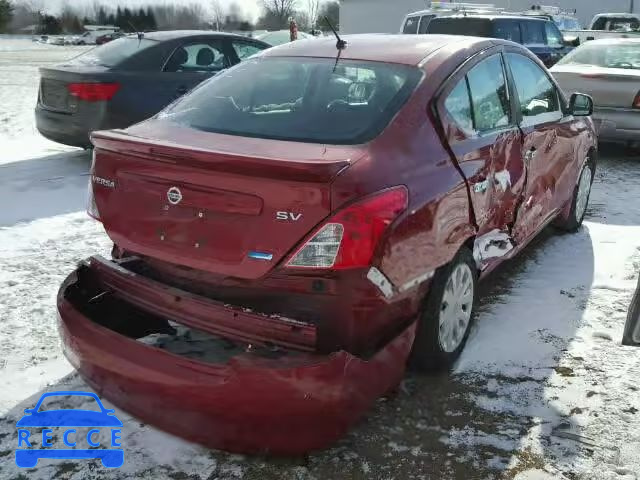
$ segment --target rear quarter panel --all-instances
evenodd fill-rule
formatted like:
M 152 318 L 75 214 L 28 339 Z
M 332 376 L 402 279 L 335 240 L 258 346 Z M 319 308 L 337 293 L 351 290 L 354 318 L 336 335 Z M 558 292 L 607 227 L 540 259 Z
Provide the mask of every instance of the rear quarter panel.
M 382 134 L 369 145 L 368 155 L 336 179 L 332 191 L 332 206 L 342 205 L 360 196 L 397 185 L 406 185 L 409 191 L 409 208 L 394 224 L 379 248 L 375 263 L 401 292 L 415 281 L 450 261 L 465 242 L 476 233 L 472 221 L 466 182 L 449 155 L 436 128 L 437 122 L 430 110 L 434 95 L 438 88 L 464 60 L 481 49 L 493 45 L 490 40 L 478 44 L 476 39 L 476 44 L 467 48 L 455 44 L 442 48 L 424 64 L 425 78 L 407 104 Z M 460 43 L 470 43 L 461 36 Z

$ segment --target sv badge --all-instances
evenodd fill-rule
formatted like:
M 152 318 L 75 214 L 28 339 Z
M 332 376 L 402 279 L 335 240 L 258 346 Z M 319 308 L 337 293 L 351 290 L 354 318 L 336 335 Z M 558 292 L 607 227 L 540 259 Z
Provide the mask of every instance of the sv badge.
M 302 213 L 296 213 L 284 211 L 277 211 L 276 214 L 276 219 L 282 221 L 297 221 L 302 217 Z

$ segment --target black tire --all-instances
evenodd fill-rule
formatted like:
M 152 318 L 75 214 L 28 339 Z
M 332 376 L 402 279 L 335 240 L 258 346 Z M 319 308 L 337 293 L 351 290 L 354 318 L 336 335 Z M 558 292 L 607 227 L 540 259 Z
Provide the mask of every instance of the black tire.
M 627 319 L 623 336 L 622 344 L 631 346 L 640 345 L 637 338 L 634 339 L 634 335 L 640 314 L 640 276 L 639 276 L 636 290 L 632 298 L 627 317 Z
M 558 218 L 554 223 L 554 226 L 562 231 L 571 233 L 575 232 L 579 229 L 583 222 L 591 191 L 591 187 L 594 176 L 593 165 L 588 158 L 580 173 L 577 184 L 573 192 L 571 208 L 569 215 L 566 219 L 562 218 Z M 577 205 L 581 179 L 583 174 L 588 167 L 591 175 L 589 179 L 589 191 L 587 197 L 587 204 L 580 215 L 577 214 Z
M 471 251 L 464 246 L 457 254 L 451 262 L 437 270 L 426 298 L 418 322 L 416 335 L 409 361 L 409 365 L 412 369 L 420 371 L 435 371 L 449 369 L 460 355 L 467 341 L 475 315 L 475 307 L 477 303 L 477 293 L 478 273 L 476 264 Z M 443 301 L 447 284 L 458 266 L 465 263 L 469 268 L 473 289 L 470 317 L 466 329 L 458 346 L 453 351 L 448 351 L 441 345 L 440 336 L 440 315 L 444 308 Z

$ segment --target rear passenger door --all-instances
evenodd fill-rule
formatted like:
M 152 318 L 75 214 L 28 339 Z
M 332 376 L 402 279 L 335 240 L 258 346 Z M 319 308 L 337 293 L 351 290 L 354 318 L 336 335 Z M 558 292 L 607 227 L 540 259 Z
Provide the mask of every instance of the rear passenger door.
M 521 138 L 511 101 L 504 61 L 499 49 L 493 49 L 472 60 L 450 80 L 438 100 L 438 109 L 448 142 L 469 185 L 472 204 L 479 238 L 487 235 L 491 237 L 510 235 L 511 227 L 514 223 L 516 210 L 524 187 L 524 170 L 521 149 Z M 511 247 L 507 240 L 501 244 L 502 249 L 478 252 L 477 259 L 486 264 L 491 258 L 505 254 Z
M 567 197 L 563 192 L 571 193 L 573 189 L 568 184 L 574 177 L 571 170 L 574 155 L 572 134 L 570 126 L 571 118 L 564 115 L 559 92 L 546 71 L 535 62 L 523 54 L 507 50 L 505 56 L 513 82 L 515 99 L 517 106 L 517 117 L 523 137 L 520 155 L 524 159 L 526 171 L 526 185 L 522 204 L 520 205 L 513 234 L 516 241 L 523 242 L 538 231 L 563 205 Z
M 149 118 L 208 78 L 230 65 L 230 60 L 222 41 L 218 40 L 204 39 L 202 40 L 180 40 L 173 43 L 158 66 L 157 71 L 145 73 L 144 83 L 141 87 L 144 93 L 139 100 L 138 121 Z

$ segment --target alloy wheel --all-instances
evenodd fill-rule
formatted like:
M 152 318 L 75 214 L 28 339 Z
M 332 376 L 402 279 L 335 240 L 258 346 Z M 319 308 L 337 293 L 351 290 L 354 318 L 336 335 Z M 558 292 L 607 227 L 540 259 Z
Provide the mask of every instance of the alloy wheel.
M 439 342 L 442 350 L 448 353 L 454 352 L 460 345 L 465 337 L 471 317 L 474 298 L 474 286 L 473 275 L 469 266 L 465 263 L 460 263 L 452 271 L 447 282 L 442 300 L 439 317 Z

